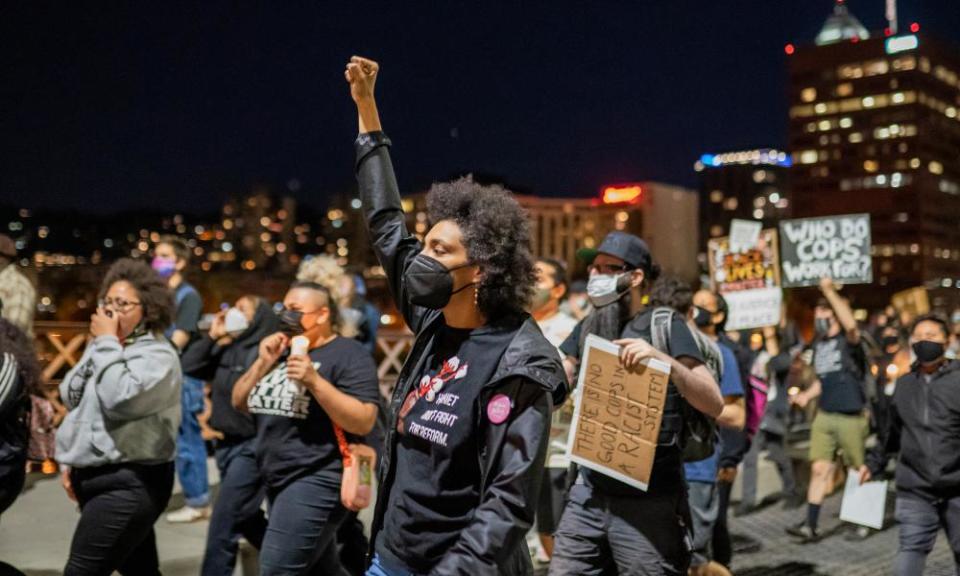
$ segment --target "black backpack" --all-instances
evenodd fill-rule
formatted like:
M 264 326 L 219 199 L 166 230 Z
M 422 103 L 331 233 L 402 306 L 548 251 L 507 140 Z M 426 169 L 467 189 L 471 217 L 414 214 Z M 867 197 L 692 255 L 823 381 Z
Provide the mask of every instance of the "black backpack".
M 684 399 L 681 403 L 682 433 L 680 439 L 684 462 L 695 462 L 703 460 L 714 454 L 717 440 L 717 427 L 715 421 L 694 408 Z M 670 354 L 669 346 L 671 334 L 671 328 L 675 311 L 666 307 L 658 307 L 653 311 L 651 322 L 652 345 L 663 353 Z M 722 358 L 718 358 L 719 365 L 722 369 Z

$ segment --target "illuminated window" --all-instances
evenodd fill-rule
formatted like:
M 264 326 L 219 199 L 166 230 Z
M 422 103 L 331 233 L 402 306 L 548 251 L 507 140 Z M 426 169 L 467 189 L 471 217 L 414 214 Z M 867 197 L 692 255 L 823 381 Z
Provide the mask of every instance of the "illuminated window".
M 809 122 L 811 123 L 806 124 L 806 131 L 810 133 L 816 132 L 817 128 L 817 123 L 813 122 Z
M 801 92 L 801 100 L 804 102 L 812 102 L 816 100 L 817 94 L 816 88 L 810 87 L 804 88 Z
M 932 161 L 928 164 L 928 168 L 931 173 L 939 175 L 943 173 L 943 166 L 940 162 L 936 161 Z
M 904 103 L 905 101 L 905 97 L 903 93 L 902 92 L 898 92 L 893 94 L 891 98 L 892 102 L 897 104 Z
M 850 96 L 853 92 L 853 86 L 850 82 L 846 82 L 838 85 L 836 89 L 836 94 L 841 97 Z
M 819 138 L 819 143 L 821 146 L 825 146 L 829 144 L 829 137 L 826 135 L 821 135 Z
M 848 139 L 850 143 L 859 143 L 863 141 L 863 137 L 862 133 L 858 132 L 854 132 L 849 134 Z
M 868 108 L 872 108 L 875 104 L 875 98 L 871 96 L 868 96 L 863 98 L 861 102 L 862 102 L 863 107 Z
M 920 167 L 921 163 L 920 159 L 918 158 L 912 158 L 910 161 L 910 167 L 914 169 L 916 169 Z
M 827 106 L 826 104 L 821 102 L 821 103 L 816 104 L 814 107 L 814 111 L 818 114 L 823 114 L 827 112 Z
M 723 192 L 720 190 L 713 190 L 710 194 L 710 201 L 714 203 L 719 203 L 723 201 Z
M 767 172 L 764 170 L 755 170 L 752 176 L 755 183 L 761 183 L 765 181 L 767 177 Z
M 802 164 L 812 164 L 817 162 L 818 158 L 818 154 L 816 150 L 805 150 L 800 153 L 799 158 L 799 162 Z
M 928 58 L 924 57 L 920 57 L 920 70 L 926 73 L 929 73 L 931 69 L 931 64 Z
M 733 211 L 737 209 L 738 205 L 738 201 L 736 197 L 730 197 L 725 200 L 723 204 L 724 208 L 729 211 Z
M 818 126 L 819 130 L 823 131 L 830 130 L 831 128 L 831 121 L 829 120 L 823 120 L 819 122 Z
M 884 59 L 871 61 L 866 63 L 864 67 L 864 74 L 867 76 L 872 76 L 886 74 L 889 69 L 888 62 Z
M 853 123 L 851 118 L 849 117 L 844 117 L 839 120 L 839 126 L 842 128 L 851 128 Z
M 949 118 L 956 118 L 958 114 L 957 115 L 957 110 L 955 107 L 951 106 L 952 107 L 947 107 L 944 112 L 945 115 Z
M 838 68 L 838 77 L 845 79 L 855 79 L 863 77 L 863 68 L 859 65 L 845 65 Z
M 903 70 L 901 71 L 911 70 L 915 69 L 917 64 L 915 56 L 905 56 L 903 57 L 897 58 L 892 61 L 892 68 L 895 70 Z
M 711 237 L 719 237 L 723 235 L 723 227 L 719 225 L 715 225 L 710 228 L 710 233 Z
M 874 160 L 866 160 L 863 164 L 864 170 L 868 172 L 876 172 L 878 169 L 878 163 Z

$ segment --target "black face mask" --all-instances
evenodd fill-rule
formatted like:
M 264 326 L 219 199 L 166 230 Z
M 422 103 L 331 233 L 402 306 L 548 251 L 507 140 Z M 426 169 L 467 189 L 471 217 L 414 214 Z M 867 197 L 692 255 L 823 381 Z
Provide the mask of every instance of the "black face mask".
M 825 335 L 829 332 L 830 326 L 830 321 L 825 318 L 817 318 L 814 320 L 814 324 L 815 332 L 819 335 Z
M 280 324 L 279 331 L 289 336 L 296 336 L 304 333 L 304 329 L 302 323 L 303 312 L 284 308 L 277 313 L 280 320 Z
M 453 291 L 454 280 L 451 272 L 467 267 L 474 266 L 470 262 L 448 269 L 439 261 L 421 253 L 416 256 L 404 275 L 403 282 L 412 304 L 436 310 L 444 308 L 449 302 L 453 295 L 474 285 L 473 282 Z
M 881 340 L 881 344 L 884 349 L 892 347 L 898 344 L 899 340 L 897 336 L 884 336 Z
M 693 319 L 696 326 L 703 328 L 709 327 L 714 325 L 712 318 L 713 314 L 707 310 L 698 306 L 695 307 L 696 312 Z
M 935 362 L 944 356 L 945 352 L 944 343 L 923 340 L 913 343 L 912 348 L 919 362 L 923 364 L 927 364 Z

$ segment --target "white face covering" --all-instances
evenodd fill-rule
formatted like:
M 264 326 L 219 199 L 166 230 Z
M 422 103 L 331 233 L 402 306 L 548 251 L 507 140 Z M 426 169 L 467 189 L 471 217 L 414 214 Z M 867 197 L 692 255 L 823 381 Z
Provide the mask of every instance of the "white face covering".
M 599 308 L 603 307 L 617 301 L 629 290 L 629 286 L 621 292 L 616 291 L 619 280 L 627 273 L 622 273 L 617 275 L 605 274 L 598 274 L 590 277 L 587 286 L 587 293 L 590 300 L 594 307 Z
M 235 307 L 232 307 L 225 313 L 224 324 L 226 332 L 231 336 L 236 336 L 242 333 L 248 328 L 250 324 L 246 316 L 242 311 Z

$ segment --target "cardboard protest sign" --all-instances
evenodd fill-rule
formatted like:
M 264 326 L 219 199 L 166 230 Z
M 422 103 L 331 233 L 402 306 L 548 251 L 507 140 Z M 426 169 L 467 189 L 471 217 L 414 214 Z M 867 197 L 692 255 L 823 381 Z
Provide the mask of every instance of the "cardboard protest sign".
M 781 258 L 784 287 L 816 286 L 822 277 L 831 277 L 836 283 L 853 284 L 872 283 L 871 232 L 869 213 L 848 215 L 788 220 L 780 222 Z
M 570 460 L 645 491 L 649 484 L 663 412 L 670 372 L 670 365 L 652 358 L 639 371 L 629 371 L 622 366 L 619 357 L 619 347 L 594 335 L 589 335 L 586 340 L 575 399 L 574 413 L 568 446 Z
M 742 330 L 779 324 L 781 314 L 782 292 L 780 285 L 778 239 L 776 229 L 767 229 L 759 232 L 751 244 L 747 244 L 741 239 L 737 248 L 731 246 L 732 237 L 711 239 L 708 244 L 709 273 L 712 288 L 724 296 L 729 308 L 726 326 L 726 330 Z
M 891 303 L 897 312 L 910 314 L 914 317 L 927 314 L 930 312 L 929 296 L 926 288 L 921 286 L 898 292 L 893 295 L 891 299 Z

